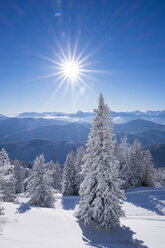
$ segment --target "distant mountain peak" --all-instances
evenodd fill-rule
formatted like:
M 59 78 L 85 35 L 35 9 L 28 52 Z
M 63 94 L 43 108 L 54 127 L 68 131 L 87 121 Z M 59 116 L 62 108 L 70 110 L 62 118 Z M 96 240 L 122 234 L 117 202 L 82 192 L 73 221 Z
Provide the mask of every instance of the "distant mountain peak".
M 19 114 L 14 118 L 32 118 L 36 119 L 40 118 L 49 119 L 53 119 L 57 120 L 70 122 L 91 123 L 93 119 L 94 113 L 92 112 L 84 112 L 81 110 L 79 110 L 75 113 L 54 112 L 40 112 L 42 113 L 36 112 L 24 112 Z M 119 112 L 111 111 L 110 113 L 114 123 L 120 124 L 121 123 L 125 123 L 129 121 L 140 119 L 146 120 L 161 124 L 165 124 L 165 110 L 159 111 L 154 111 L 148 110 L 150 111 L 143 112 L 136 110 L 137 111 L 127 112 Z M 8 118 L 1 115 L 0 116 L 0 121 L 6 118 Z

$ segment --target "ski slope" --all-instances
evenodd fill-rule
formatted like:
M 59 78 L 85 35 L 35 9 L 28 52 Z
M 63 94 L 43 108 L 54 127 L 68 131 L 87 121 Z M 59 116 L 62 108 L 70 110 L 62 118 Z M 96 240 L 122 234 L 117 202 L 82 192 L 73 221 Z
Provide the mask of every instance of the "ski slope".
M 76 196 L 68 196 L 62 197 L 61 195 L 57 195 L 56 208 L 52 209 L 44 208 L 31 207 L 26 204 L 27 200 L 22 193 L 18 197 L 18 201 L 14 203 L 3 203 L 5 215 L 1 216 L 0 248 L 66 248 L 96 247 L 119 248 L 164 248 L 165 240 L 165 189 L 153 189 L 145 187 L 139 187 L 126 192 L 127 201 L 123 207 L 126 213 L 126 217 L 121 220 L 121 227 L 119 230 L 112 232 L 98 230 L 93 227 L 85 227 L 77 221 L 73 214 L 73 210 L 80 199 Z

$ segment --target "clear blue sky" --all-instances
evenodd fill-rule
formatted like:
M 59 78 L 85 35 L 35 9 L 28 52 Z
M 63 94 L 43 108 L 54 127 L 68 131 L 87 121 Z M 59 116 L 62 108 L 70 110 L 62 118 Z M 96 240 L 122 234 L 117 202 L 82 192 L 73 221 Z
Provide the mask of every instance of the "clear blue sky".
M 165 0 L 97 0 L 53 0 L 0 0 L 0 114 L 11 114 L 29 111 L 51 111 L 74 112 L 78 110 L 91 111 L 96 106 L 99 93 L 102 92 L 111 109 L 115 111 L 150 110 L 161 110 L 165 109 Z M 55 77 L 49 78 L 42 78 L 45 74 L 53 73 L 54 69 L 48 67 L 53 64 L 42 58 L 43 55 L 52 59 L 56 59 L 53 51 L 59 52 L 58 41 L 65 52 L 67 52 L 68 44 L 73 48 L 79 34 L 78 54 L 88 44 L 83 56 L 95 51 L 93 55 L 86 61 L 94 63 L 88 67 L 94 70 L 105 70 L 100 73 L 91 73 L 92 78 L 85 81 L 93 91 L 83 88 L 75 87 L 73 95 L 70 86 L 66 92 L 66 87 L 65 83 L 54 97 L 52 96 L 59 84 Z M 56 14 L 60 11 L 60 15 Z

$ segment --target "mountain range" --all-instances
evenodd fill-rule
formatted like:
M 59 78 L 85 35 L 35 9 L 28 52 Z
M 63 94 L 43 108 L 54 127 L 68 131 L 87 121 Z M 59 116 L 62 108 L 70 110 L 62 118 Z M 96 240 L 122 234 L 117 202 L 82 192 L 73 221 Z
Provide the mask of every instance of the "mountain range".
M 33 162 L 37 155 L 44 154 L 45 159 L 47 162 L 51 160 L 55 161 L 59 161 L 60 164 L 63 165 L 65 161 L 67 155 L 72 149 L 75 153 L 77 149 L 77 148 L 83 145 L 84 145 L 84 143 L 78 142 L 72 142 L 64 141 L 52 142 L 48 140 L 43 140 L 41 139 L 37 140 L 30 140 L 22 142 L 3 143 L 2 145 L 0 142 L 0 149 L 5 148 L 9 154 L 10 160 L 19 159 L 20 161 L 24 161 Z
M 54 112 L 44 112 L 40 113 L 36 112 L 24 112 L 14 116 L 17 118 L 38 118 L 53 119 L 66 121 L 73 122 L 84 122 L 91 123 L 92 119 L 93 119 L 94 113 L 78 111 L 76 113 L 72 113 Z M 111 111 L 111 116 L 113 120 L 114 123 L 123 123 L 127 122 L 131 120 L 142 119 L 151 121 L 162 124 L 165 124 L 165 110 L 161 111 L 149 111 L 143 112 L 139 111 L 125 112 L 119 112 Z M 0 120 L 6 118 L 10 118 L 0 115 Z
M 153 160 L 154 164 L 158 167 L 165 167 L 165 143 L 163 144 L 155 144 L 148 147 L 152 155 Z
M 29 140 L 42 139 L 46 139 L 52 142 L 56 142 L 62 140 L 74 142 L 79 142 L 86 143 L 89 131 L 90 124 L 86 123 L 72 123 L 63 121 L 48 119 L 40 118 L 36 119 L 30 118 L 10 118 L 0 122 L 0 142 L 20 142 Z M 138 119 L 122 124 L 114 124 L 114 131 L 119 142 L 120 142 L 121 138 L 126 135 L 130 144 L 132 144 L 137 137 L 144 147 L 146 146 L 165 142 L 165 125 L 159 124 L 149 121 Z
M 86 122 L 72 122 L 64 120 L 60 120 L 55 118 L 25 118 L 21 117 L 17 118 L 6 118 L 2 117 L 0 120 L 0 148 L 4 147 L 9 153 L 11 159 L 19 159 L 19 160 L 32 162 L 39 153 L 44 153 L 46 159 L 49 160 L 53 159 L 55 161 L 57 160 L 63 164 L 67 154 L 71 150 L 76 151 L 77 147 L 86 143 L 90 128 L 90 124 Z M 119 142 L 120 142 L 121 138 L 126 135 L 130 144 L 132 144 L 136 138 L 141 142 L 144 148 L 149 146 L 155 162 L 157 166 L 165 166 L 165 162 L 163 162 L 163 151 L 157 160 L 156 150 L 160 151 L 160 144 L 165 143 L 165 125 L 156 123 L 142 119 L 137 119 L 121 124 L 114 124 L 114 131 Z M 165 153 L 165 147 L 161 146 L 161 152 L 163 148 Z

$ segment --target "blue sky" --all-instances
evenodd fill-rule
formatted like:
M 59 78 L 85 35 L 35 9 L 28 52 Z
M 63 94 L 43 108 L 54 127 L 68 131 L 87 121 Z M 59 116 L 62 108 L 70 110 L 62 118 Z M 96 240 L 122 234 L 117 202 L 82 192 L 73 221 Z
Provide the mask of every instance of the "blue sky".
M 76 112 L 77 110 L 92 111 L 96 106 L 99 93 L 102 92 L 106 101 L 112 110 L 116 111 L 149 110 L 161 110 L 165 109 L 165 30 L 165 0 L 138 0 L 140 1 L 128 0 L 59 0 L 8 0 L 4 1 L 0 0 L 0 97 L 0 114 L 13 114 L 28 111 L 35 111 L 39 112 L 48 111 Z M 43 76 L 54 72 L 53 64 L 43 57 L 47 57 L 53 60 L 57 60 L 55 52 L 60 53 L 58 43 L 67 54 L 69 46 L 73 51 L 78 36 L 79 38 L 77 53 L 78 54 L 86 47 L 84 52 L 82 58 L 91 53 L 93 54 L 87 59 L 86 63 L 92 63 L 87 68 L 98 72 L 87 74 L 91 77 L 84 80 L 90 89 L 81 84 L 79 88 L 76 84 L 73 91 L 70 85 L 66 91 L 66 82 L 55 95 L 54 93 L 60 83 L 55 76 L 47 78 Z

